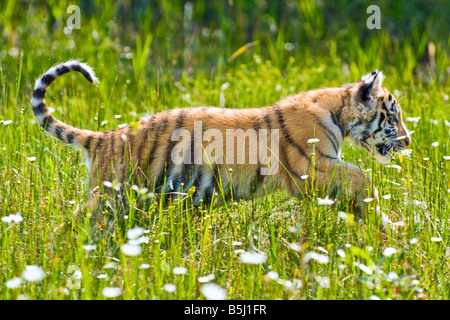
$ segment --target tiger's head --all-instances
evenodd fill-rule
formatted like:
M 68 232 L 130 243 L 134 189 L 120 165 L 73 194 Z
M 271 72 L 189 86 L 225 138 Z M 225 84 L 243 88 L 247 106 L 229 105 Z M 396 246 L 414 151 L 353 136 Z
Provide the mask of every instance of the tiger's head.
M 375 71 L 362 77 L 352 88 L 351 107 L 351 120 L 348 126 L 349 134 L 350 138 L 357 144 L 365 148 L 376 158 L 382 163 L 386 163 L 390 161 L 391 153 L 403 149 L 411 144 L 411 137 L 402 120 L 402 112 L 399 103 L 391 93 L 386 88 L 382 86 L 383 76 L 382 72 Z

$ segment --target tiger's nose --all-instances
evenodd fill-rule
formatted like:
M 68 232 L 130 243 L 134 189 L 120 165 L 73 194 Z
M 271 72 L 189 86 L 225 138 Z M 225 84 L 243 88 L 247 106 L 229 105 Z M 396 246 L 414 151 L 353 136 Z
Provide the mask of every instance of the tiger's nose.
M 411 144 L 411 140 L 410 137 L 406 137 L 404 140 L 404 144 L 406 148 L 407 147 Z

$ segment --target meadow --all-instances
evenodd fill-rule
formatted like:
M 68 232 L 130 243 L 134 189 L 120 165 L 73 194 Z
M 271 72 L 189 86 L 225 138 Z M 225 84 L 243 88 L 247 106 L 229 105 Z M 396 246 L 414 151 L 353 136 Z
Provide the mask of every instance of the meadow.
M 0 246 L 0 299 L 301 299 L 391 299 L 396 300 L 449 299 L 450 174 L 450 29 L 442 14 L 449 10 L 446 1 L 380 3 L 382 15 L 381 30 L 368 30 L 366 24 L 368 3 L 303 1 L 299 2 L 241 1 L 188 2 L 180 1 L 102 3 L 98 1 L 80 1 L 81 15 L 80 29 L 68 29 L 65 24 L 71 13 L 66 12 L 68 4 L 56 1 L 34 2 L 9 0 L 0 4 Z M 345 160 L 358 166 L 371 177 L 379 191 L 381 209 L 392 221 L 391 227 L 382 232 L 375 221 L 356 223 L 349 202 L 342 198 L 332 198 L 334 205 L 318 205 L 319 190 L 310 190 L 302 200 L 280 191 L 262 198 L 229 202 L 222 206 L 202 206 L 198 212 L 193 208 L 189 194 L 167 206 L 155 202 L 145 211 L 134 208 L 125 213 L 112 205 L 114 214 L 125 214 L 125 225 L 118 226 L 110 238 L 92 241 L 89 217 L 76 221 L 87 195 L 85 159 L 82 153 L 46 135 L 34 119 L 30 101 L 35 80 L 50 67 L 69 58 L 79 58 L 93 67 L 100 81 L 99 87 L 91 85 L 78 74 L 69 74 L 54 81 L 47 94 L 47 102 L 55 117 L 78 128 L 106 131 L 138 120 L 141 116 L 169 109 L 196 106 L 218 106 L 226 108 L 250 108 L 270 105 L 289 95 L 322 87 L 333 87 L 358 80 L 363 75 L 378 68 L 387 76 L 383 84 L 395 94 L 403 109 L 403 118 L 412 138 L 411 146 L 394 156 L 390 164 L 381 165 L 364 150 L 346 142 L 342 153 Z M 131 203 L 144 196 L 156 196 L 130 185 L 124 192 Z M 435 54 L 427 54 L 432 41 Z

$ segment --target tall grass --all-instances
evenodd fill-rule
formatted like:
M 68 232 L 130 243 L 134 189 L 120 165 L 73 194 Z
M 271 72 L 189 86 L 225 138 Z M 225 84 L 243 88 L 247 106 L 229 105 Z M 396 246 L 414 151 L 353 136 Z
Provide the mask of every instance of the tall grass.
M 0 4 L 2 35 L 0 45 L 0 217 L 19 214 L 24 220 L 14 223 L 0 222 L 0 298 L 5 299 L 106 299 L 104 288 L 120 288 L 119 299 L 204 299 L 201 288 L 207 280 L 225 289 L 228 299 L 448 299 L 449 209 L 450 124 L 448 94 L 449 40 L 434 32 L 440 21 L 430 12 L 424 29 L 411 27 L 410 34 L 391 22 L 400 9 L 393 7 L 383 16 L 382 29 L 369 33 L 362 18 L 354 18 L 360 6 L 327 4 L 323 7 L 312 1 L 285 4 L 289 10 L 283 12 L 270 1 L 265 8 L 246 1 L 194 3 L 190 17 L 185 3 L 171 2 L 152 3 L 143 11 L 136 10 L 135 2 L 125 1 L 120 8 L 95 2 L 82 2 L 82 28 L 65 35 L 66 5 L 48 0 L 49 6 L 10 1 Z M 57 80 L 49 89 L 47 100 L 56 117 L 74 126 L 92 130 L 111 130 L 123 123 L 131 123 L 143 115 L 171 108 L 210 105 L 232 108 L 246 108 L 270 105 L 285 96 L 315 88 L 339 86 L 377 68 L 386 74 L 385 86 L 395 93 L 403 108 L 405 122 L 412 135 L 411 154 L 396 154 L 390 166 L 379 165 L 364 151 L 350 144 L 344 144 L 344 160 L 358 165 L 372 178 L 380 193 L 381 209 L 395 224 L 384 233 L 371 218 L 365 225 L 357 224 L 344 197 L 337 197 L 333 206 L 319 206 L 317 199 L 321 194 L 312 189 L 303 199 L 292 198 L 282 191 L 254 200 L 232 201 L 223 206 L 205 206 L 195 211 L 189 194 L 165 207 L 156 201 L 144 211 L 132 207 L 110 238 L 94 242 L 91 237 L 89 216 L 79 222 L 74 218 L 86 199 L 86 171 L 83 154 L 47 136 L 33 118 L 29 102 L 35 79 L 46 69 L 71 57 L 79 57 L 94 67 L 101 83 L 99 87 L 91 86 L 77 74 L 69 74 Z M 128 256 L 122 246 L 134 242 L 127 237 L 127 231 L 141 226 L 145 231 L 139 238 L 141 254 Z M 436 44 L 435 69 L 428 68 L 422 60 L 429 38 Z M 42 280 L 31 283 L 23 273 L 28 265 L 37 265 L 46 273 Z M 262 255 L 264 262 L 252 265 L 241 260 L 242 250 Z M 142 190 L 127 188 L 124 195 L 132 203 L 143 196 Z M 15 289 L 8 281 L 17 277 L 23 280 Z M 129 13 L 136 25 L 125 18 Z M 123 214 L 118 207 L 112 213 Z M 175 267 L 185 268 L 175 274 Z M 176 285 L 173 292 L 168 284 Z

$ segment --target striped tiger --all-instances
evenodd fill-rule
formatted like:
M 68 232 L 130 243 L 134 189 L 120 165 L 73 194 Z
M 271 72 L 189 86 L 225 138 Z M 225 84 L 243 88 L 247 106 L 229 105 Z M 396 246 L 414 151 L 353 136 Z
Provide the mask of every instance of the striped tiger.
M 125 184 L 130 182 L 159 194 L 178 194 L 195 186 L 194 205 L 209 202 L 215 197 L 222 201 L 264 194 L 274 189 L 283 188 L 293 195 L 302 195 L 314 176 L 315 186 L 321 190 L 325 186 L 329 191 L 343 186 L 344 182 L 349 182 L 343 190 L 356 199 L 356 206 L 360 212 L 367 212 L 367 204 L 362 200 L 371 196 L 378 204 L 378 195 L 369 178 L 356 166 L 341 160 L 341 149 L 344 138 L 367 150 L 381 162 L 389 162 L 392 153 L 408 146 L 412 140 L 403 122 L 399 103 L 389 91 L 382 86 L 383 76 L 382 72 L 375 71 L 362 77 L 359 81 L 336 88 L 324 88 L 287 97 L 271 106 L 252 109 L 231 109 L 211 107 L 182 108 L 156 113 L 142 118 L 134 125 L 104 132 L 82 130 L 61 122 L 50 113 L 45 102 L 46 91 L 51 82 L 60 76 L 71 71 L 78 71 L 91 83 L 98 84 L 97 79 L 92 69 L 87 65 L 78 61 L 69 61 L 53 67 L 37 80 L 31 99 L 34 115 L 39 123 L 49 134 L 66 143 L 85 151 L 91 191 L 94 207 L 99 204 L 94 200 L 109 188 L 104 188 L 104 181 L 116 181 Z M 227 147 L 220 149 L 220 140 L 230 136 L 233 143 L 231 148 L 227 140 Z M 211 159 L 203 161 L 207 150 L 214 142 L 216 147 L 209 155 Z M 269 131 L 277 134 L 264 137 L 260 133 Z M 181 150 L 183 161 L 174 156 Z M 275 169 L 269 174 L 262 171 L 269 168 Z M 254 149 L 261 156 L 255 159 Z

